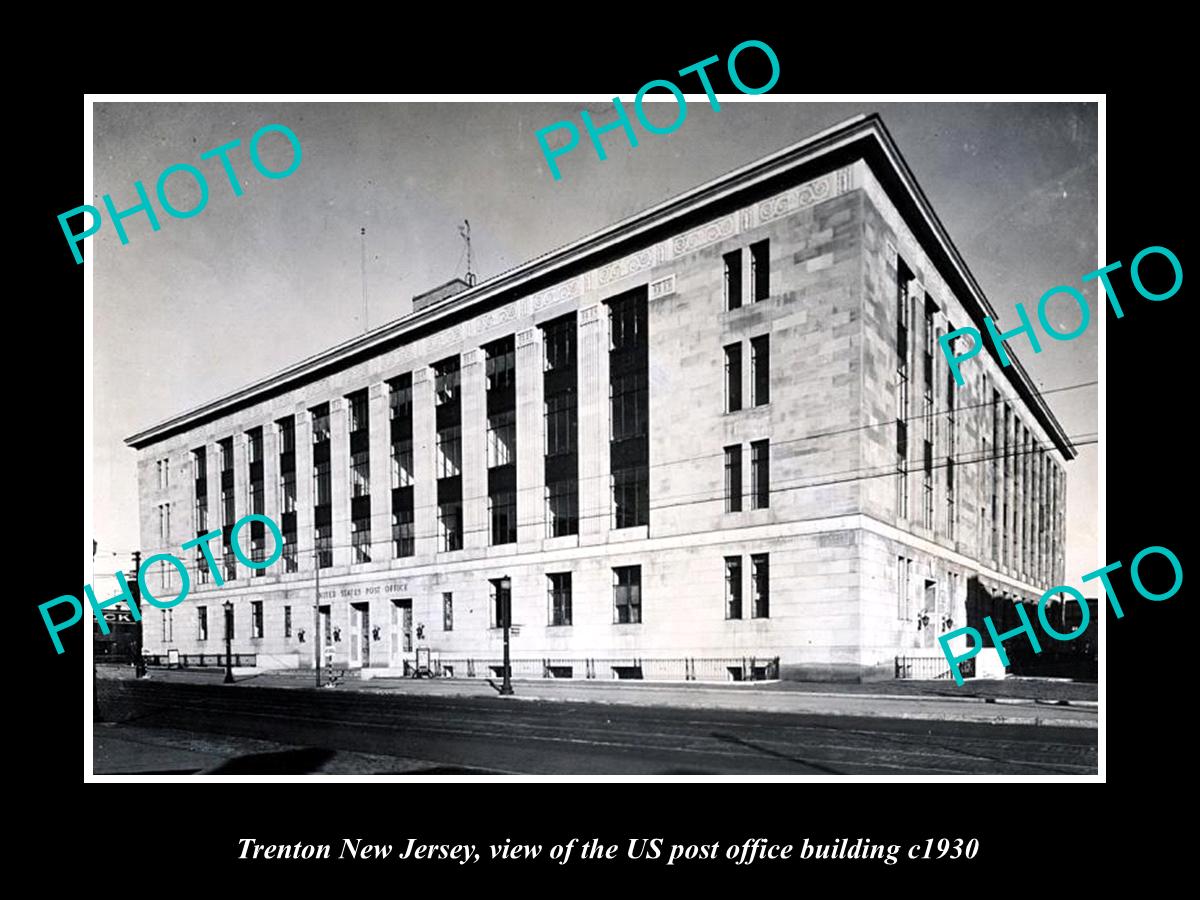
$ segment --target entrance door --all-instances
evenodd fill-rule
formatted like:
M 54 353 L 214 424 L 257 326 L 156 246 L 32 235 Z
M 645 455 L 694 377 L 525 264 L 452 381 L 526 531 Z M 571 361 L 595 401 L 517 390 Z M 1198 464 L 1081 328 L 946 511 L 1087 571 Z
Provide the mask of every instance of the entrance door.
M 350 637 L 350 666 L 355 668 L 370 666 L 370 637 L 369 604 L 364 602 L 351 604 L 350 609 L 351 630 Z
M 332 643 L 331 614 L 330 605 L 321 605 L 318 609 L 318 632 L 316 644 L 316 651 L 319 655 L 320 662 L 323 667 L 328 669 L 331 665 L 333 652 Z
M 393 599 L 391 609 L 390 636 L 390 665 L 394 667 L 402 667 L 405 654 L 412 652 L 412 599 Z
M 923 646 L 928 648 L 934 646 L 934 639 L 941 626 L 937 604 L 937 586 L 935 581 L 925 579 L 923 616 L 928 617 L 928 622 L 923 628 Z

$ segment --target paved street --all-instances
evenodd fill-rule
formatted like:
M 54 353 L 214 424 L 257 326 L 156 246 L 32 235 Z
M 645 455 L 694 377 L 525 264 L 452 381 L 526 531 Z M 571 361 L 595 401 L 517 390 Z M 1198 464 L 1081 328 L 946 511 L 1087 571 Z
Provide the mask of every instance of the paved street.
M 268 752 L 255 745 L 207 747 L 173 767 L 169 749 L 157 741 L 149 771 L 183 770 L 269 773 L 277 771 L 460 771 L 464 768 L 498 773 L 595 774 L 1094 774 L 1097 760 L 1095 728 L 916 718 L 820 714 L 642 704 L 579 702 L 419 693 L 342 690 L 265 687 L 171 680 L 99 681 L 100 717 L 110 724 L 96 726 L 96 773 L 132 771 L 128 763 L 138 754 L 115 752 L 121 741 L 143 742 L 165 732 L 271 742 Z M 992 712 L 1014 708 L 986 705 Z M 918 703 L 914 699 L 877 702 Z M 250 765 L 237 759 L 254 755 Z M 111 743 L 101 753 L 101 738 Z

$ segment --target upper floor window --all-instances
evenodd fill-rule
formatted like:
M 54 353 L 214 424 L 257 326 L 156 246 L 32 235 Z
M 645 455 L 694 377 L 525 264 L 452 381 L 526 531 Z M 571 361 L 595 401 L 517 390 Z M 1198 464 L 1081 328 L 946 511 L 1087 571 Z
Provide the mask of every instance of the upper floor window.
M 725 364 L 725 407 L 727 412 L 739 411 L 742 407 L 742 349 L 740 342 L 728 345 L 724 348 Z
M 769 403 L 770 397 L 770 335 L 762 335 L 751 340 L 751 402 L 753 406 L 760 406 Z
M 457 476 L 461 474 L 461 426 L 454 426 L 437 432 L 437 450 L 438 478 L 444 478 Z
M 647 430 L 648 406 L 647 379 L 644 370 L 613 376 L 611 383 L 612 401 L 612 439 L 615 441 L 645 434 Z
M 767 440 L 751 442 L 751 509 L 759 509 L 768 508 L 770 504 L 769 444 Z
M 263 431 L 262 427 L 257 427 L 247 431 L 247 460 L 248 464 L 253 465 L 262 461 L 263 457 Z
M 552 456 L 574 452 L 577 428 L 577 414 L 575 391 L 566 390 L 545 398 L 545 434 L 546 446 L 545 455 Z
M 611 349 L 615 351 L 629 350 L 646 346 L 646 305 L 638 294 L 632 294 L 609 302 L 609 307 L 611 326 Z
M 763 240 L 751 245 L 750 249 L 751 257 L 751 273 L 753 300 L 757 302 L 768 299 L 770 295 L 770 277 L 769 240 Z
M 412 373 L 407 373 L 388 382 L 389 386 L 389 411 L 390 419 L 406 419 L 412 416 Z
M 331 433 L 330 428 L 330 412 L 329 403 L 324 403 L 310 410 L 312 418 L 312 440 L 314 444 L 330 440 Z
M 726 310 L 734 310 L 742 307 L 742 251 L 739 249 L 723 255 L 724 269 L 725 305 Z
M 576 329 L 575 316 L 571 315 L 547 324 L 543 326 L 544 336 L 544 370 L 549 372 L 574 370 L 576 361 Z
M 349 408 L 349 431 L 352 433 L 368 429 L 368 394 L 366 389 L 347 396 Z
M 516 460 L 516 432 L 515 409 L 487 417 L 487 468 L 493 468 L 514 464 Z
M 435 405 L 442 405 L 454 401 L 458 395 L 460 380 L 460 362 L 459 357 L 455 356 L 434 364 Z
M 513 387 L 515 380 L 515 356 L 514 341 L 512 336 L 485 346 L 485 365 L 486 387 L 489 391 Z
M 289 416 L 278 421 L 279 447 L 279 451 L 281 455 L 295 452 L 295 420 L 294 416 Z

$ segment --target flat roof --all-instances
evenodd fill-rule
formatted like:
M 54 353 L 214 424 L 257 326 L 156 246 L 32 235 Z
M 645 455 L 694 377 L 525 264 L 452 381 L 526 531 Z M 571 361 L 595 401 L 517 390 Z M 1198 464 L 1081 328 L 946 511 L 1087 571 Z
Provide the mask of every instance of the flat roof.
M 553 283 L 555 273 L 561 273 L 708 207 L 831 156 L 866 160 L 905 218 L 923 247 L 982 333 L 984 316 L 995 318 L 995 312 L 911 172 L 880 116 L 876 113 L 854 117 L 573 242 L 543 254 L 451 296 L 308 357 L 277 372 L 158 423 L 125 439 L 127 445 L 140 449 L 249 406 L 263 397 L 286 391 L 311 379 L 313 371 L 345 368 L 418 330 L 425 330 L 454 315 L 535 282 Z M 1001 368 L 1067 460 L 1078 453 L 1012 350 L 1008 350 L 1013 365 Z

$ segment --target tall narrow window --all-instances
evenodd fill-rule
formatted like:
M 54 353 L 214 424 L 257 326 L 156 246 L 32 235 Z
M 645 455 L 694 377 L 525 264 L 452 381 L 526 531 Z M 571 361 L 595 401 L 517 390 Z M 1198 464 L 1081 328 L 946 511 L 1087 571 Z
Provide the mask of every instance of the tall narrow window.
M 572 624 L 572 579 L 570 571 L 565 573 L 551 573 L 547 575 L 548 585 L 549 620 L 550 626 L 568 626 Z
M 770 504 L 769 445 L 767 440 L 751 442 L 751 509 L 761 509 L 768 508 Z
M 739 619 L 743 617 L 742 606 L 742 559 L 739 555 L 732 557 L 725 557 L 726 614 L 726 619 Z
M 489 496 L 489 500 L 491 527 L 491 544 L 496 545 L 512 543 L 517 542 L 516 497 L 515 491 L 500 491 Z
M 197 620 L 198 630 L 197 639 L 202 642 L 207 640 L 208 636 L 208 626 L 207 607 L 200 605 L 197 609 Z
M 899 519 L 908 519 L 908 475 L 909 351 L 910 293 L 913 275 L 903 261 L 897 258 L 897 338 L 896 342 L 897 362 L 895 390 L 896 410 L 896 514 Z
M 370 520 L 369 515 L 358 518 L 354 518 L 351 522 L 351 540 L 353 559 L 355 564 L 371 562 L 371 541 Z
M 332 566 L 332 525 L 319 523 L 315 527 L 315 549 L 317 557 L 317 564 L 320 569 Z
M 547 457 L 567 454 L 575 452 L 575 442 L 577 430 L 577 417 L 576 398 L 574 390 L 569 389 L 545 398 L 545 426 L 546 446 L 545 453 Z
M 414 511 L 410 506 L 399 505 L 393 507 L 392 522 L 393 532 L 394 554 L 396 558 L 408 557 L 415 554 L 415 534 Z
M 640 526 L 648 523 L 648 470 L 646 466 L 635 466 L 617 470 L 612 474 L 615 529 Z
M 955 464 L 957 449 L 956 413 L 955 402 L 956 386 L 952 372 L 947 367 L 946 394 L 946 470 L 945 474 L 946 486 L 946 534 L 952 541 L 957 539 L 957 519 L 955 473 Z M 947 323 L 948 333 L 955 329 L 952 324 Z
M 727 253 L 723 256 L 724 266 L 725 306 L 727 310 L 734 310 L 742 307 L 742 251 L 740 249 Z
M 770 613 L 769 592 L 769 559 L 768 554 L 752 554 L 751 559 L 753 594 L 753 609 L 752 614 L 754 618 L 768 618 Z
M 453 605 L 453 594 L 450 592 L 443 592 L 442 596 L 443 604 L 443 631 L 452 631 L 454 622 Z
M 578 510 L 577 481 L 573 479 L 565 479 L 546 485 L 547 509 L 548 536 L 555 537 L 578 534 Z
M 392 442 L 391 449 L 391 485 L 393 489 L 412 486 L 414 480 L 413 463 L 413 443 L 411 438 Z
M 252 601 L 252 638 L 259 639 L 263 637 L 264 630 L 263 611 L 263 601 Z
M 516 460 L 516 421 L 515 410 L 510 409 L 488 417 L 487 422 L 487 467 L 492 468 L 514 464 Z
M 437 450 L 438 478 L 449 478 L 461 475 L 461 426 L 454 426 L 437 432 Z
M 439 406 L 449 404 L 457 400 L 458 396 L 460 377 L 460 359 L 456 356 L 437 363 L 433 365 L 434 373 L 435 405 Z
M 770 279 L 769 240 L 763 240 L 751 245 L 750 249 L 751 257 L 751 273 L 753 297 L 754 302 L 758 302 L 768 299 L 770 295 Z
M 742 448 L 740 444 L 724 447 L 725 463 L 725 512 L 738 512 L 742 510 L 742 486 L 743 482 L 742 473 Z
M 364 497 L 370 495 L 370 468 L 368 451 L 364 450 L 351 455 L 351 472 L 352 498 Z
M 289 639 L 292 635 L 292 608 L 289 604 L 284 607 L 284 637 Z
M 903 556 L 897 556 L 897 613 L 899 621 L 910 621 L 912 617 L 910 598 L 910 592 L 911 562 Z
M 637 624 L 642 621 L 640 592 L 641 578 L 640 566 L 614 567 L 614 611 L 616 624 Z
M 732 412 L 742 409 L 742 351 L 740 342 L 724 347 L 725 361 L 725 386 L 726 412 Z
M 647 381 L 645 372 L 635 371 L 613 377 L 611 381 L 612 401 L 612 441 L 618 441 L 644 435 L 647 429 L 648 407 Z
M 769 349 L 770 335 L 762 335 L 751 340 L 751 402 L 753 406 L 761 406 L 770 402 L 770 374 Z

